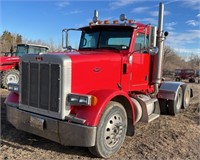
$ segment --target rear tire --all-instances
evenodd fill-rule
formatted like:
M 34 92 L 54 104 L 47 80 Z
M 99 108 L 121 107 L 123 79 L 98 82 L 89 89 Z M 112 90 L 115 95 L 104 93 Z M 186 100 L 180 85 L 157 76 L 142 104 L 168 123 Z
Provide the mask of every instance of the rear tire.
M 98 157 L 107 158 L 108 158 L 115 153 L 120 149 L 124 141 L 126 135 L 127 127 L 127 116 L 126 112 L 124 108 L 120 103 L 111 101 L 112 102 L 109 102 L 101 118 L 97 129 L 96 142 L 95 146 L 94 147 L 90 147 L 89 149 L 91 153 Z
M 159 99 L 160 111 L 160 113 L 165 115 L 168 114 L 167 100 L 165 99 Z
M 189 86 L 187 85 L 183 85 L 181 86 L 183 93 L 183 99 L 182 104 L 182 108 L 185 109 L 189 107 L 190 100 L 191 90 Z
M 168 100 L 168 109 L 169 115 L 175 115 L 180 112 L 182 104 L 183 98 L 183 92 L 181 87 L 179 87 L 177 91 L 177 94 L 174 100 Z
M 2 85 L 4 88 L 8 88 L 8 83 L 14 83 L 19 84 L 19 71 L 15 69 L 10 69 L 12 70 L 5 71 L 2 76 Z
M 190 78 L 189 81 L 189 83 L 195 83 L 195 79 L 194 78 Z

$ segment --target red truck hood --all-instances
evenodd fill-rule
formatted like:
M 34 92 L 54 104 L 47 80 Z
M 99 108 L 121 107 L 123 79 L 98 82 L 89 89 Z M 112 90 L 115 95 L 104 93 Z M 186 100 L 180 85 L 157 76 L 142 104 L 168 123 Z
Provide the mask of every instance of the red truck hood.
M 120 83 L 121 79 L 122 57 L 119 53 L 114 51 L 110 52 L 106 51 L 104 52 L 100 51 L 96 51 L 91 53 L 91 51 L 72 52 L 66 53 L 66 56 L 69 56 L 71 60 L 72 68 L 71 67 L 72 73 L 72 78 L 71 91 L 75 93 L 87 93 L 90 91 L 94 90 L 111 89 L 119 89 L 118 86 Z
M 15 63 L 20 61 L 20 58 L 18 57 L 13 57 L 5 56 L 1 56 L 0 59 L 0 65 L 4 64 L 8 64 Z
M 18 57 L 13 57 L 3 56 L 1 57 L 0 58 L 0 71 L 6 71 L 16 67 L 18 67 L 19 61 L 20 63 L 20 58 Z

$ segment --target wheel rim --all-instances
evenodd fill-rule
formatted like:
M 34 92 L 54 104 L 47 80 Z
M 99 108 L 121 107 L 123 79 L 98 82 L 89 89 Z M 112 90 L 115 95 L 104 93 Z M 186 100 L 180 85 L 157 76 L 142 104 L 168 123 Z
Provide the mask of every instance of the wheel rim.
M 7 76 L 6 81 L 7 85 L 9 83 L 18 83 L 19 81 L 19 77 L 17 75 L 11 74 Z
M 104 137 L 106 144 L 108 147 L 112 147 L 116 145 L 119 141 L 122 135 L 123 131 L 123 127 L 122 118 L 119 114 L 116 114 L 112 116 L 107 123 L 105 130 L 105 134 Z
M 185 98 L 184 96 L 185 100 L 186 106 L 188 106 L 190 99 L 190 91 L 188 89 L 185 93 Z

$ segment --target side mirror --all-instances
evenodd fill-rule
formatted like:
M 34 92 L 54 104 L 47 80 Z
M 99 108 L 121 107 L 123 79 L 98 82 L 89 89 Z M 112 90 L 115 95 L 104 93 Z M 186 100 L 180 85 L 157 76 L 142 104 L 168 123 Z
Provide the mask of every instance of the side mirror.
M 72 48 L 78 48 L 79 46 L 80 39 L 82 31 L 81 29 L 77 29 L 72 28 L 68 29 L 63 29 L 62 32 L 62 47 L 63 49 L 67 49 L 71 48 L 69 46 L 73 46 Z M 68 31 L 73 31 L 71 32 L 70 32 Z M 72 32 L 74 31 L 76 32 Z
M 68 29 L 63 29 L 62 32 L 62 48 L 65 49 L 67 48 L 68 44 Z
M 148 49 L 148 53 L 151 55 L 156 55 L 157 54 L 159 50 L 158 47 L 151 47 Z

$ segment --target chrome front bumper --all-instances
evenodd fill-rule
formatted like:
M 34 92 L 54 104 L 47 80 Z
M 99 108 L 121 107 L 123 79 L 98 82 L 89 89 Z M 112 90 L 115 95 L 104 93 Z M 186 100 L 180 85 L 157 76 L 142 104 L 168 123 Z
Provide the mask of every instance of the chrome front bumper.
M 96 131 L 96 127 L 90 127 L 59 120 L 47 117 L 41 116 L 28 112 L 20 110 L 18 108 L 7 105 L 7 120 L 14 126 L 18 129 L 21 130 L 40 136 L 45 138 L 59 143 L 66 146 L 79 146 L 90 147 L 95 145 Z

